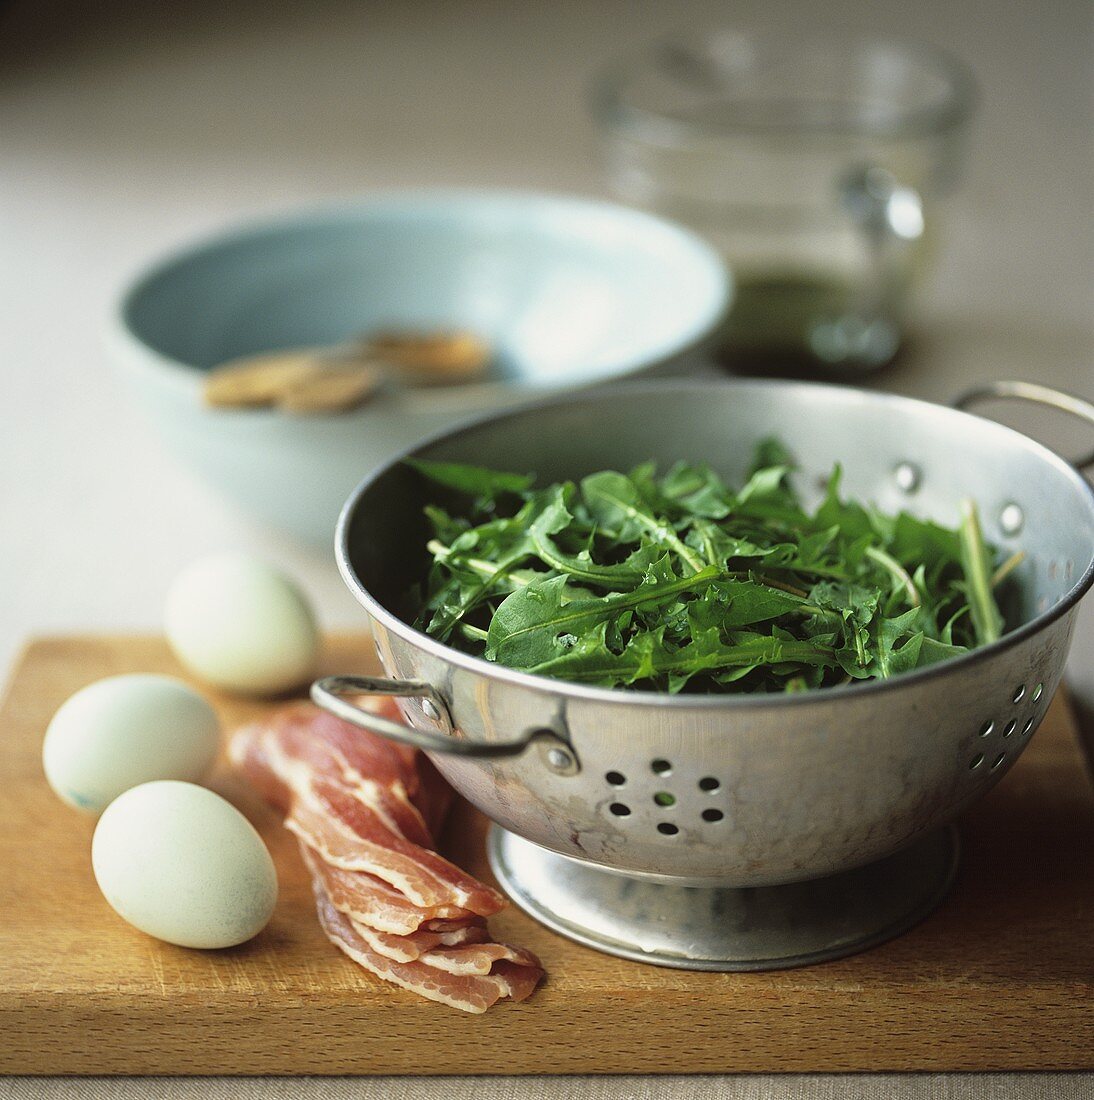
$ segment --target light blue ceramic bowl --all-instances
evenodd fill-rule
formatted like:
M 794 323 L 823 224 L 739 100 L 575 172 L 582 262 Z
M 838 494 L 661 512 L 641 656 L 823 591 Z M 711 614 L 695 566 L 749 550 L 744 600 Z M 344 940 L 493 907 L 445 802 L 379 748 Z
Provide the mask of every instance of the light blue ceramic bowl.
M 109 332 L 111 355 L 153 416 L 169 446 L 209 482 L 253 514 L 307 539 L 328 541 L 344 498 L 371 468 L 422 437 L 465 417 L 569 387 L 586 386 L 677 361 L 704 341 L 728 308 L 731 281 L 714 249 L 680 227 L 634 210 L 596 201 L 528 193 L 405 193 L 316 210 L 234 230 L 168 257 L 141 274 L 122 296 Z M 388 392 L 356 411 L 336 416 L 297 418 L 266 410 L 227 411 L 205 408 L 201 398 L 202 372 L 228 359 L 265 350 L 334 343 L 369 330 L 463 328 L 484 336 L 497 351 L 497 374 L 473 386 Z

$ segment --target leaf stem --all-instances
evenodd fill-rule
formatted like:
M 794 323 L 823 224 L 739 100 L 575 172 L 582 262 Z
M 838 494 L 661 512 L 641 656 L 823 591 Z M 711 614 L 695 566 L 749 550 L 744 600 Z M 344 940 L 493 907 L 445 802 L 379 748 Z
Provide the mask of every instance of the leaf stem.
M 775 588 L 803 599 L 808 599 L 808 592 L 802 589 L 760 574 L 754 573 L 750 575 L 758 582 L 770 587 Z
M 983 645 L 996 641 L 1002 633 L 1002 619 L 992 593 L 990 559 L 983 540 L 977 509 L 973 501 L 965 500 L 962 505 L 962 516 L 958 531 L 962 565 L 965 575 L 969 608 L 978 644 Z
M 1024 562 L 1026 555 L 1025 550 L 1019 550 L 1008 558 L 996 569 L 991 578 L 991 588 L 996 588 L 1019 566 Z
M 919 607 L 921 603 L 920 595 L 911 577 L 900 563 L 885 551 L 877 547 L 867 546 L 864 553 L 888 571 L 905 591 L 909 602 L 912 607 Z
M 452 550 L 436 539 L 427 542 L 427 548 L 435 557 L 443 562 L 453 559 L 477 573 L 481 576 L 492 579 L 502 574 L 503 568 L 496 563 L 491 563 L 480 559 L 469 557 L 457 557 Z M 514 585 L 522 587 L 529 582 L 527 578 L 520 577 L 510 571 L 507 576 Z
M 625 589 L 628 583 L 632 586 L 640 582 L 643 575 L 636 570 L 628 570 L 620 566 L 599 567 L 593 562 L 583 563 L 559 553 L 551 540 L 533 527 L 531 537 L 536 553 L 545 564 L 584 582 L 614 589 Z

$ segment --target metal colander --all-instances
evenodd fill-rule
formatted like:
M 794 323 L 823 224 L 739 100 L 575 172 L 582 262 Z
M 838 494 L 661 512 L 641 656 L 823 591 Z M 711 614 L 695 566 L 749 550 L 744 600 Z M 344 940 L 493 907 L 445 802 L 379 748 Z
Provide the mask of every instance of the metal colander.
M 617 954 L 668 965 L 710 969 L 767 969 L 842 955 L 898 933 L 936 905 L 952 879 L 957 852 L 951 822 L 1011 768 L 1041 721 L 1062 675 L 1078 602 L 1094 578 L 1094 493 L 1074 468 L 1041 445 L 997 423 L 940 405 L 846 388 L 782 382 L 737 381 L 634 384 L 560 399 L 496 416 L 421 444 L 414 457 L 534 471 L 544 482 L 643 463 L 706 462 L 729 480 L 742 480 L 757 441 L 773 434 L 786 442 L 798 465 L 803 496 L 817 498 L 834 462 L 844 465 L 843 491 L 891 511 L 904 509 L 953 525 L 966 496 L 978 501 L 986 537 L 1008 554 L 1024 549 L 1011 631 L 999 642 L 954 660 L 889 680 L 783 696 L 678 695 L 594 688 L 515 672 L 450 648 L 408 626 L 407 591 L 429 567 L 422 507 L 436 489 L 398 459 L 371 475 L 346 503 L 337 532 L 337 555 L 343 577 L 368 612 L 386 679 L 333 676 L 312 688 L 319 704 L 368 730 L 422 747 L 454 787 L 494 821 L 490 858 L 500 881 L 517 903 L 566 935 Z M 1094 407 L 1040 387 L 1001 383 L 991 392 L 1050 402 L 1094 421 Z M 351 696 L 380 692 L 402 696 L 406 729 L 353 706 Z

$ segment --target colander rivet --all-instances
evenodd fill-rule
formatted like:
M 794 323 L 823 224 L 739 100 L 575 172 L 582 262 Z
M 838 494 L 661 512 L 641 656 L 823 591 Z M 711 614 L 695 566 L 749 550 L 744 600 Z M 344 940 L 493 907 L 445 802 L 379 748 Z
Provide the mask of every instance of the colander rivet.
M 440 712 L 436 705 L 432 700 L 426 698 L 421 701 L 421 708 L 424 715 L 431 720 L 438 720 L 440 716 Z
M 909 462 L 902 462 L 895 467 L 893 474 L 897 487 L 905 493 L 912 493 L 919 487 L 921 479 L 921 473 L 918 467 Z
M 546 759 L 549 766 L 553 769 L 560 772 L 569 770 L 573 765 L 573 760 L 569 753 L 560 748 L 550 748 L 546 754 Z
M 1003 508 L 999 520 L 1002 531 L 1009 536 L 1020 532 L 1024 523 L 1024 515 L 1022 509 L 1016 503 L 1010 503 Z

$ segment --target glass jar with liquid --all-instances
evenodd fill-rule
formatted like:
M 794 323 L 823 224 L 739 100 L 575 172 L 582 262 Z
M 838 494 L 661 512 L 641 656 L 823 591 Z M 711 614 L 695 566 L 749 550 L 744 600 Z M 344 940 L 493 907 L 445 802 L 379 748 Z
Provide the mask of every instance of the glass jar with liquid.
M 856 372 L 887 363 L 900 347 L 911 293 L 928 268 L 938 235 L 938 203 L 957 181 L 973 95 L 972 78 L 959 62 L 934 49 L 894 41 L 802 39 L 726 32 L 699 39 L 661 42 L 615 65 L 597 84 L 596 108 L 602 124 L 609 186 L 617 196 L 701 231 L 723 252 L 735 279 L 735 299 L 719 337 L 719 353 L 730 367 L 758 373 Z

